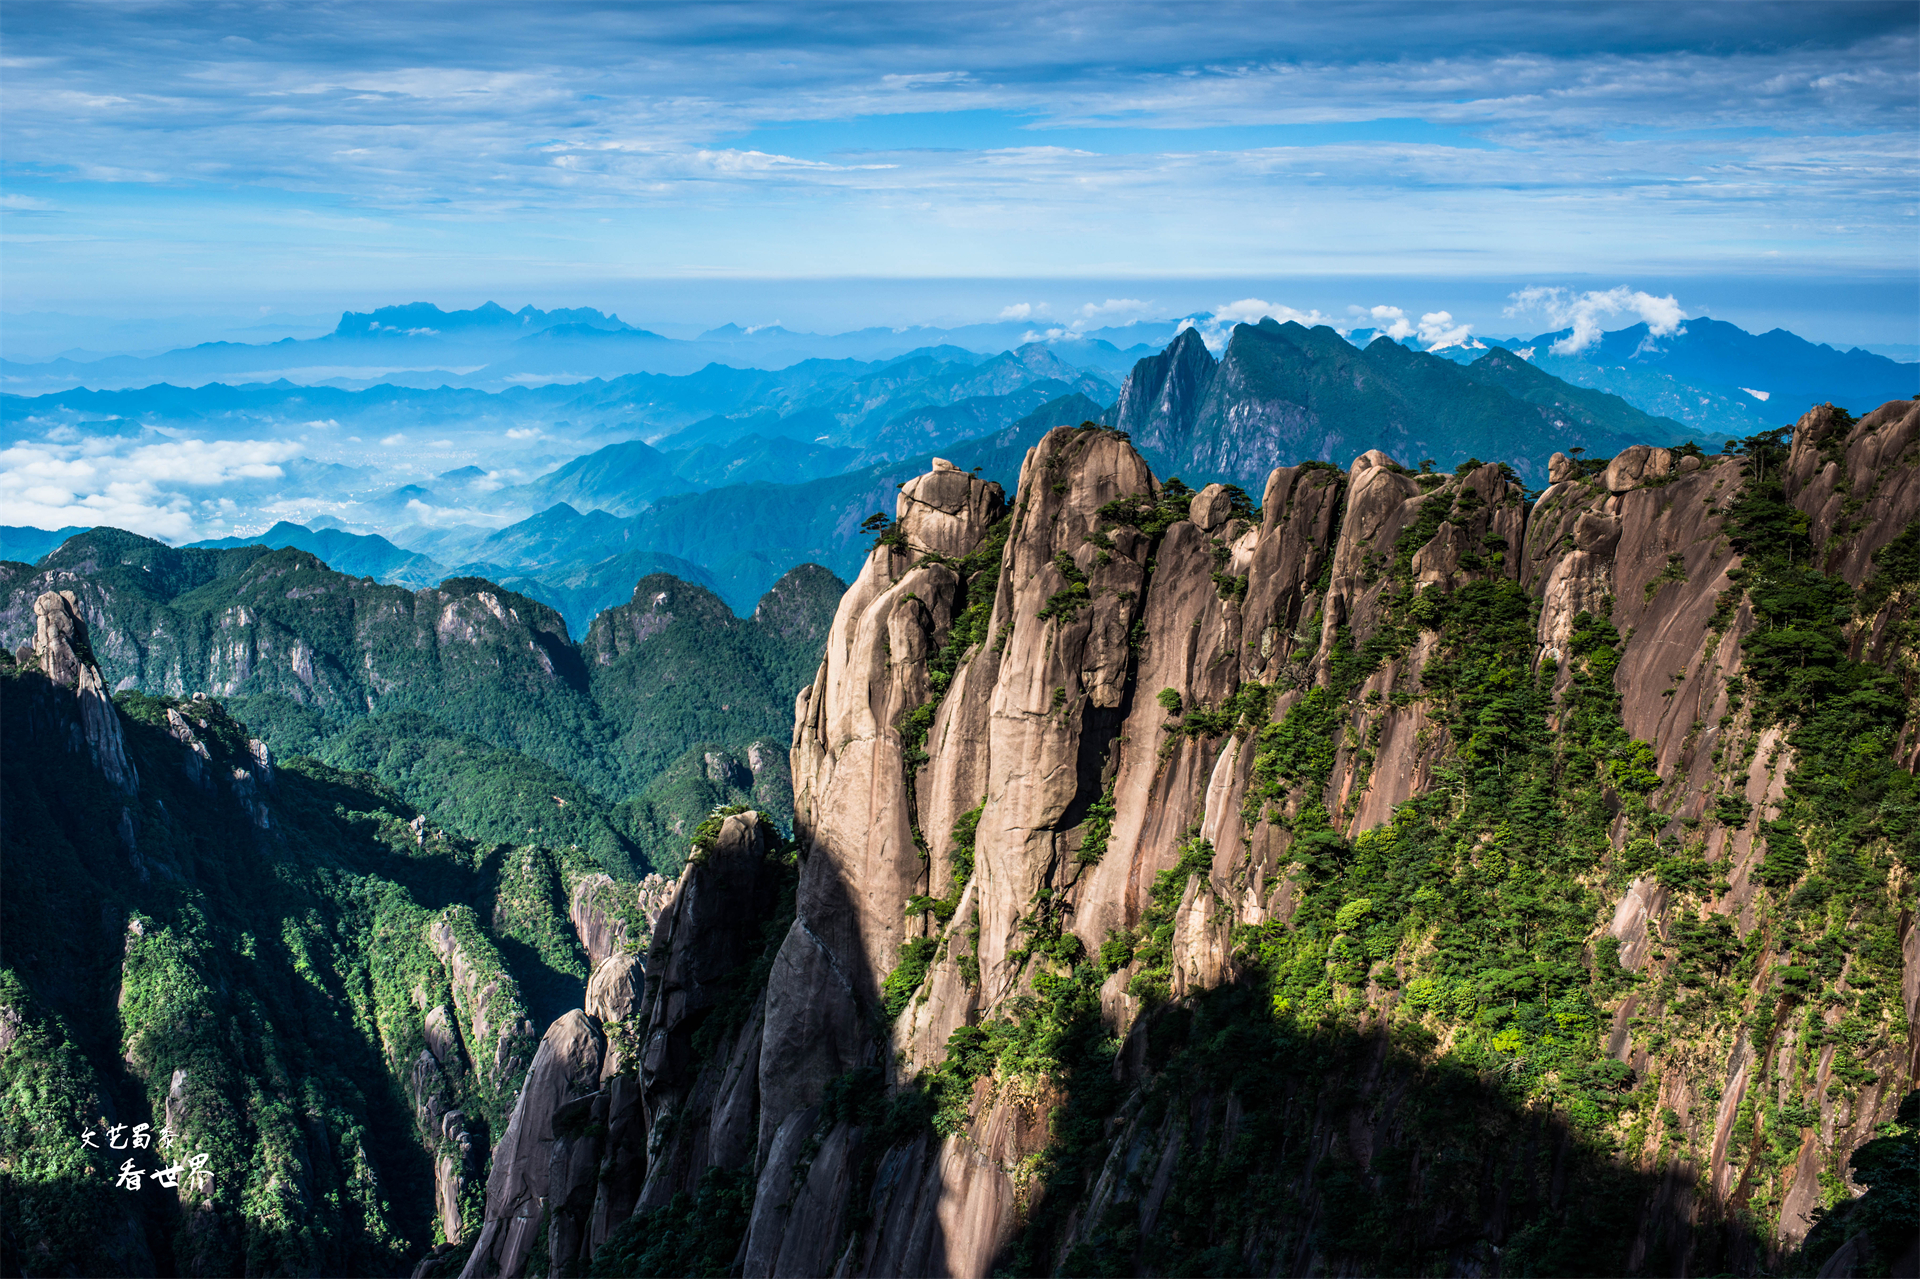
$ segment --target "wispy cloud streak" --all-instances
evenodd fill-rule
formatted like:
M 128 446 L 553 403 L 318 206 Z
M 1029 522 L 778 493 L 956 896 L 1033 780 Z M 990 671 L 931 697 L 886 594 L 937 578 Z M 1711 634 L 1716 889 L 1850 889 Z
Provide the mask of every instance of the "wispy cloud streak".
M 949 236 L 952 270 L 1031 270 L 1013 247 L 981 262 L 981 245 L 1030 235 L 1037 260 L 1070 248 L 1070 269 L 1154 270 L 1147 248 L 1179 228 L 1218 265 L 1356 264 L 1396 253 L 1533 251 L 1547 226 L 1586 237 L 1601 259 L 1753 261 L 1767 254 L 1910 265 L 1920 119 L 1920 38 L 1911 4 L 1445 5 L 774 5 L 41 4 L 10 9 L 0 125 L 12 215 L 44 237 L 42 206 L 68 208 L 75 238 L 97 241 L 126 233 L 98 222 L 99 195 L 67 198 L 62 187 L 152 188 L 215 213 L 236 208 L 266 228 L 288 211 L 372 219 L 358 240 L 412 258 L 450 226 L 484 226 L 500 251 L 593 259 L 599 217 L 653 233 L 648 271 L 689 269 L 731 244 L 734 269 L 838 272 L 859 261 L 882 273 L 938 268 L 922 236 Z M 26 278 L 75 262 L 72 248 L 13 253 Z M 205 258 L 160 221 L 150 235 L 195 264 Z M 297 232 L 265 230 L 260 254 L 285 248 Z

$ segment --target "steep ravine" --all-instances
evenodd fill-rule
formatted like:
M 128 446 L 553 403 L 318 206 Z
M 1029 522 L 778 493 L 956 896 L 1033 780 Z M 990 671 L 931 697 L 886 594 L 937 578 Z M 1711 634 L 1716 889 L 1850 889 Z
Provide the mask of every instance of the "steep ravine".
M 1344 472 L 1318 463 L 1273 471 L 1256 510 L 1237 490 L 1160 484 L 1121 432 L 1057 428 L 1028 454 L 1016 496 L 944 464 L 902 487 L 896 515 L 838 608 L 818 676 L 794 708 L 795 848 L 746 813 L 711 822 L 655 933 L 635 1009 L 573 1012 L 549 1029 L 493 1168 L 485 1230 L 463 1273 L 981 1274 L 1427 1272 L 1876 1272 L 1903 1263 L 1876 1197 L 1909 1152 L 1920 963 L 1913 885 L 1920 854 L 1914 603 L 1920 588 L 1920 404 L 1896 401 L 1855 423 L 1828 406 L 1725 457 L 1635 447 L 1600 465 L 1554 455 L 1536 500 L 1499 464 L 1423 475 L 1370 451 Z
M 612 1017 L 670 884 L 659 876 L 618 884 L 578 848 L 479 844 L 441 830 L 374 779 L 303 758 L 278 759 L 215 699 L 104 695 L 105 682 L 75 593 L 46 591 L 32 603 L 32 643 L 0 658 L 0 877 L 0 1269 L 10 1274 L 374 1274 L 404 1272 L 436 1240 L 469 1240 L 482 1221 L 490 1147 L 506 1131 L 541 1044 L 539 1025 L 584 995 L 595 1017 Z M 165 1187 L 152 1176 L 170 1158 L 204 1157 L 209 1180 Z M 179 1143 L 129 1141 L 133 1124 Z

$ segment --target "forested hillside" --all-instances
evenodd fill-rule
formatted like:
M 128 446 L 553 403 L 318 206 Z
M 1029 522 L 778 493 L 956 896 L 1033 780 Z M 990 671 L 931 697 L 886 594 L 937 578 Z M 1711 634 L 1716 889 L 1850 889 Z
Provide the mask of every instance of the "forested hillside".
M 689 831 L 715 802 L 754 801 L 774 816 L 788 812 L 783 754 L 754 744 L 786 740 L 793 697 L 810 677 L 842 584 L 823 568 L 803 565 L 777 582 L 754 617 L 738 618 L 709 591 L 662 574 L 632 586 L 630 603 L 606 611 L 579 646 L 552 608 L 481 579 L 455 578 L 416 592 L 334 572 L 312 554 L 292 548 L 178 549 L 116 530 L 97 529 L 70 539 L 36 566 L 0 563 L 0 640 L 12 649 L 32 638 L 34 600 L 51 588 L 74 593 L 109 687 L 177 697 L 203 693 L 219 698 L 278 753 L 310 753 L 375 774 L 470 838 L 564 840 L 590 850 L 607 872 L 623 878 L 652 869 L 676 873 Z M 701 787 L 678 781 L 695 761 L 713 778 Z M 724 768 L 704 764 L 709 756 L 737 762 Z

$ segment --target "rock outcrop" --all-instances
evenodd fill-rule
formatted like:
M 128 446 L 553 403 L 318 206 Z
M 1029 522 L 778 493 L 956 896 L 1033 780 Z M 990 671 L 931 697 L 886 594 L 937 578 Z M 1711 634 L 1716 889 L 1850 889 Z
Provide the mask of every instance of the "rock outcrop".
M 573 1168 L 564 1137 L 568 1118 L 586 1109 L 578 1104 L 596 1091 L 605 1044 L 600 1031 L 584 1013 L 575 1011 L 554 1022 L 543 1037 L 516 1103 L 507 1132 L 494 1151 L 493 1171 L 488 1180 L 487 1218 L 462 1276 L 521 1273 L 549 1207 L 548 1197 L 556 1163 L 569 1182 Z
M 1795 502 L 1809 517 L 1811 538 L 1824 552 L 1823 567 L 1858 585 L 1871 573 L 1874 554 L 1903 534 L 1920 514 L 1920 400 L 1893 401 L 1854 421 L 1830 404 L 1813 409 L 1795 428 L 1785 482 Z
M 1914 1070 L 1900 1027 L 1920 1021 L 1920 945 L 1893 898 L 1910 890 L 1885 845 L 1867 845 L 1887 888 L 1856 899 L 1877 958 L 1833 932 L 1835 991 L 1823 1012 L 1791 1012 L 1820 957 L 1774 931 L 1793 879 L 1773 852 L 1800 839 L 1794 720 L 1756 708 L 1750 576 L 1729 511 L 1760 482 L 1753 459 L 1633 447 L 1599 467 L 1556 454 L 1537 500 L 1500 464 L 1415 473 L 1382 452 L 1271 472 L 1256 510 L 1219 485 L 1194 494 L 1158 480 L 1119 431 L 1056 429 L 1027 455 L 1017 499 L 947 466 L 902 487 L 897 519 L 841 602 L 817 678 L 795 704 L 796 877 L 788 923 L 780 860 L 753 814 L 727 816 L 658 919 L 637 1007 L 630 968 L 596 970 L 588 1010 L 627 1037 L 579 1105 L 591 1143 L 549 1149 L 550 1274 L 632 1241 L 703 1185 L 749 1186 L 732 1263 L 743 1275 L 983 1274 L 1012 1264 L 1050 1272 L 1205 1264 L 1289 1272 L 1383 1265 L 1352 1204 L 1388 1204 L 1406 1268 L 1486 1269 L 1503 1250 L 1605 1233 L 1625 1269 L 1756 1268 L 1805 1236 L 1820 1180 L 1891 1115 Z M 1797 427 L 1786 489 L 1846 583 L 1906 571 L 1875 554 L 1912 532 L 1915 406 L 1901 403 L 1850 424 L 1818 409 Z M 1521 920 L 1559 893 L 1563 949 L 1520 970 L 1477 963 L 1423 913 L 1485 891 Z M 1319 886 L 1417 830 L 1455 831 L 1524 755 L 1542 787 L 1420 849 L 1441 872 L 1388 861 L 1331 904 Z M 1122 422 L 1209 395 L 1196 336 L 1142 377 Z M 1896 664 L 1915 585 L 1903 578 L 1850 633 L 1860 658 Z M 497 1176 L 488 1223 L 530 1219 L 531 1166 Z M 1252 1185 L 1268 1186 L 1280 1226 L 1219 1224 Z M 1404 919 L 1378 920 L 1375 901 L 1406 875 L 1428 877 Z M 1445 1157 L 1418 1136 L 1432 1114 L 1472 1114 Z M 1634 1165 L 1594 1161 L 1570 1122 L 1625 1148 Z M 1519 825 L 1560 832 L 1527 852 L 1503 850 Z M 1516 869 L 1526 856 L 1571 858 L 1558 879 Z M 1689 989 L 1745 1012 L 1695 1020 Z
M 113 787 L 129 794 L 138 790 L 138 773 L 128 757 L 119 721 L 90 645 L 87 628 L 72 592 L 45 592 L 34 601 L 33 655 L 45 675 L 56 684 L 73 690 L 79 711 L 81 739 L 94 764 Z
M 426 939 L 449 975 L 462 1037 L 472 1055 L 472 1066 L 482 1095 L 499 1104 L 512 1094 L 536 1053 L 536 1027 L 528 1020 L 520 992 L 490 940 L 473 924 L 471 908 L 455 905 L 426 925 Z

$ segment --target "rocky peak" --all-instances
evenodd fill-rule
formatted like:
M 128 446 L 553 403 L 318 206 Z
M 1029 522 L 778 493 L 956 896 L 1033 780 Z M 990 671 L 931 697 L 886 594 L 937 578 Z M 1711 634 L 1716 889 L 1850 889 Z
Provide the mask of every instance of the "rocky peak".
M 567 1139 L 557 1131 L 573 1103 L 589 1100 L 596 1090 L 606 1041 L 598 1026 L 583 1012 L 575 1009 L 554 1022 L 543 1037 L 527 1073 L 506 1132 L 496 1148 L 487 1191 L 487 1215 L 462 1277 L 523 1273 L 545 1218 L 553 1173 L 556 1155 L 564 1155 Z
M 1643 445 L 1634 445 L 1620 452 L 1608 463 L 1601 482 L 1609 492 L 1623 493 L 1643 484 L 1663 480 L 1674 472 L 1675 459 L 1671 450 Z
M 34 601 L 34 619 L 33 652 L 43 673 L 56 684 L 69 688 L 78 688 L 83 667 L 97 667 L 88 641 L 86 624 L 79 611 L 78 602 L 73 591 L 45 592 Z
M 111 785 L 129 794 L 138 790 L 138 773 L 127 754 L 122 727 L 89 643 L 88 628 L 72 591 L 42 593 L 34 602 L 33 654 L 40 669 L 54 684 L 73 690 L 80 716 L 80 737 L 96 766 Z
M 1826 567 L 1858 585 L 1871 575 L 1874 554 L 1905 532 L 1920 513 L 1920 400 L 1901 400 L 1888 403 L 1854 421 L 1830 403 L 1813 408 L 1795 424 L 1785 478 L 1786 486 L 1796 505 L 1809 515 L 1811 539 L 1824 550 Z
M 1191 428 L 1210 389 L 1218 366 L 1195 327 L 1182 330 L 1162 353 L 1137 362 L 1122 387 L 1115 410 L 1113 426 L 1140 438 L 1145 445 L 1159 445 L 1183 436 Z
M 957 557 L 972 549 L 986 528 L 999 516 L 1006 502 L 1000 485 L 962 471 L 945 459 L 935 458 L 932 471 L 903 484 L 896 505 L 896 523 L 908 549 L 917 558 L 930 553 Z

